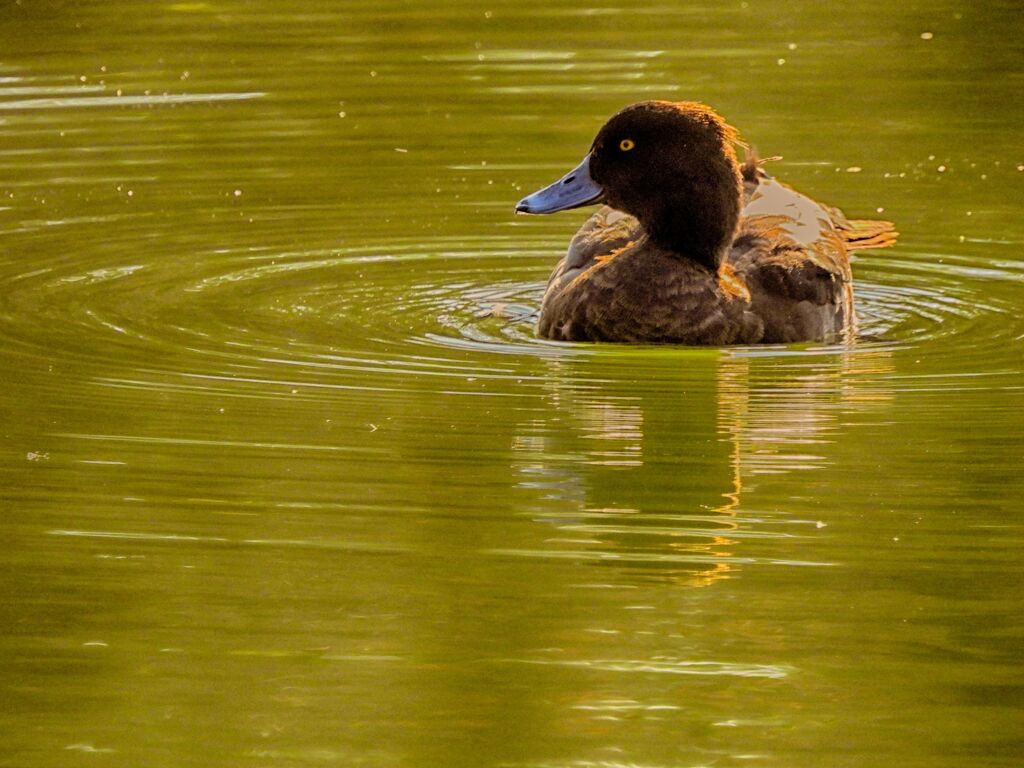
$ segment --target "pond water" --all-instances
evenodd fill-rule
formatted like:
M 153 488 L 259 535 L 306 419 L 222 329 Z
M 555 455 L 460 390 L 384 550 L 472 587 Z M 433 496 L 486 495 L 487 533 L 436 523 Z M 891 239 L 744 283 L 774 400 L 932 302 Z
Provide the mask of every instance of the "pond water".
M 1017 3 L 715 3 L 346 1 L 18 2 L 0 5 L 0 579 L 0 766 L 643 766 L 1018 766 L 1024 758 L 1024 318 L 1023 39 Z M 860 253 L 854 267 L 863 338 L 852 345 L 700 349 L 545 343 L 533 338 L 532 323 L 548 273 L 587 212 L 514 218 L 513 203 L 575 165 L 608 114 L 641 98 L 699 99 L 715 106 L 798 189 L 858 217 L 891 218 L 902 235 L 897 248 Z

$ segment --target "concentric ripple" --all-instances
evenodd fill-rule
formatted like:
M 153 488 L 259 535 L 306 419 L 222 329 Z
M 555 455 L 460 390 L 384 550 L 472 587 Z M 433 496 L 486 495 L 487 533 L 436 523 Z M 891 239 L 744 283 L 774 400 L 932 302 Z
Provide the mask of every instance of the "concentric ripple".
M 70 261 L 33 265 L 29 271 L 8 271 L 2 282 L 5 347 L 52 361 L 76 357 L 108 370 L 101 378 L 110 383 L 166 381 L 169 373 L 187 381 L 243 385 L 251 396 L 253 384 L 271 394 L 284 386 L 326 390 L 356 387 L 394 389 L 427 379 L 446 389 L 455 381 L 530 378 L 535 359 L 598 354 L 609 347 L 550 343 L 534 338 L 533 326 L 550 264 L 557 256 L 556 247 L 537 242 L 514 246 L 502 241 L 458 242 L 440 238 L 316 251 L 223 251 L 195 254 L 186 270 L 179 261 L 113 260 L 102 265 Z M 945 344 L 948 353 L 978 361 L 967 367 L 982 373 L 991 351 L 1024 334 L 1020 316 L 998 290 L 980 294 L 984 284 L 1019 285 L 1024 279 L 1020 266 L 938 262 L 927 254 L 901 254 L 901 259 L 869 257 L 859 261 L 857 292 L 863 344 L 901 348 Z M 111 372 L 123 358 L 147 361 L 132 372 Z M 793 354 L 785 348 L 752 349 L 750 355 Z M 819 354 L 837 347 L 810 347 L 800 353 Z

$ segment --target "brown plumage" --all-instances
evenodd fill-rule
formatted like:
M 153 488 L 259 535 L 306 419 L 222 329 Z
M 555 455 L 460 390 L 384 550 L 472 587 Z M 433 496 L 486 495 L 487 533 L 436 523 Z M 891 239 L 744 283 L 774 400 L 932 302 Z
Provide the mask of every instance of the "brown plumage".
M 895 242 L 896 235 L 890 222 L 848 221 L 839 211 L 822 206 L 769 177 L 754 157 L 739 165 L 733 149 L 737 133 L 709 108 L 695 103 L 641 102 L 619 112 L 601 129 L 581 166 L 553 185 L 522 200 L 516 210 L 529 213 L 548 213 L 600 201 L 606 203 L 580 228 L 549 280 L 538 324 L 538 335 L 552 339 L 725 345 L 835 339 L 855 329 L 852 278 L 847 251 L 854 248 L 885 247 Z

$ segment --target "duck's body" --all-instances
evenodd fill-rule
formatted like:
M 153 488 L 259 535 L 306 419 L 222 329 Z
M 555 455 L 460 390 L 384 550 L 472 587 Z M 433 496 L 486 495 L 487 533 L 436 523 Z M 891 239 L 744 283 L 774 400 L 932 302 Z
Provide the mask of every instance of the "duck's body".
M 727 345 L 837 339 L 855 328 L 853 289 L 847 248 L 887 246 L 896 238 L 888 222 L 849 222 L 838 212 L 824 207 L 767 176 L 753 159 L 740 168 L 730 147 L 736 133 L 703 105 L 649 102 L 624 109 L 601 131 L 584 163 L 561 181 L 519 203 L 524 212 L 553 212 L 600 199 L 609 201 L 577 233 L 549 281 L 538 324 L 538 335 L 549 339 Z M 645 157 L 637 151 L 643 145 L 657 149 Z M 583 188 L 574 198 L 569 186 Z
M 637 218 L 603 205 L 579 230 L 549 280 L 537 329 L 542 337 L 560 340 L 603 340 L 717 345 L 792 342 L 813 339 L 832 339 L 855 327 L 851 270 L 847 254 L 848 243 L 886 230 L 884 226 L 855 228 L 838 214 L 766 176 L 753 161 L 743 166 L 744 205 L 732 245 L 717 272 L 691 259 L 683 258 L 649 239 Z

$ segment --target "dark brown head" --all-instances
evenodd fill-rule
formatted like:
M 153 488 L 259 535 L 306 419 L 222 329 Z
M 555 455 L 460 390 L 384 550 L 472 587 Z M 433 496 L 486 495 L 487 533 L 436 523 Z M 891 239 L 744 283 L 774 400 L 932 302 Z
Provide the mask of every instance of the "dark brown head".
M 707 106 L 691 102 L 650 101 L 633 104 L 613 116 L 598 133 L 584 162 L 558 182 L 520 201 L 516 210 L 527 213 L 549 213 L 601 201 L 638 218 L 651 238 L 662 247 L 716 269 L 731 244 L 738 222 L 741 205 L 742 181 L 732 144 L 736 139 L 735 131 Z

